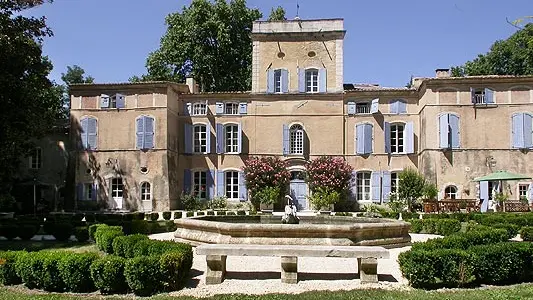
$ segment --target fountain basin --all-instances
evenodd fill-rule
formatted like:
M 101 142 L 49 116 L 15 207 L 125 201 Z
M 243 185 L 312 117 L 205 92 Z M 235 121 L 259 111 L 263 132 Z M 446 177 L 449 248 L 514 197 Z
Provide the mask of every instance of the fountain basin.
M 175 220 L 177 227 L 175 234 L 175 239 L 193 244 L 212 243 L 227 244 L 316 245 L 363 246 L 382 246 L 390 248 L 409 245 L 411 240 L 409 234 L 410 224 L 403 221 L 388 219 L 330 216 L 300 216 L 300 224 L 282 224 L 279 216 L 266 215 L 268 216 L 257 215 L 253 216 L 205 216 Z

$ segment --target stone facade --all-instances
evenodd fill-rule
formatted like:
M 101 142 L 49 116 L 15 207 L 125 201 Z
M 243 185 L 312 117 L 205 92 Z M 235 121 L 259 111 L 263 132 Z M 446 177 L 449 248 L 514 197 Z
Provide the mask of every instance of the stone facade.
M 290 192 L 297 200 L 299 209 L 311 209 L 306 197 L 309 192 L 300 175 L 306 160 L 325 155 L 344 157 L 354 168 L 353 201 L 361 204 L 387 202 L 389 193 L 397 186 L 397 172 L 407 167 L 416 168 L 439 187 L 439 198 L 474 199 L 478 198 L 478 185 L 471 180 L 499 169 L 531 175 L 531 131 L 530 116 L 533 112 L 533 76 L 488 76 L 452 78 L 446 70 L 439 69 L 435 78 L 414 78 L 412 88 L 386 88 L 374 85 L 343 84 L 343 41 L 345 33 L 342 19 L 309 21 L 255 22 L 252 32 L 253 45 L 252 92 L 200 93 L 191 78 L 187 84 L 156 82 L 117 84 L 92 84 L 74 85 L 71 89 L 71 139 L 78 146 L 75 165 L 77 197 L 76 204 L 93 199 L 107 207 L 134 210 L 164 210 L 180 208 L 179 198 L 182 192 L 195 192 L 206 198 L 224 196 L 238 202 L 248 198 L 240 167 L 248 156 L 278 156 L 288 161 L 293 175 Z M 520 193 L 527 196 L 528 182 L 510 183 L 504 187 L 513 199 L 518 199 Z M 96 120 L 83 124 L 88 117 Z M 521 133 L 516 132 L 519 121 Z

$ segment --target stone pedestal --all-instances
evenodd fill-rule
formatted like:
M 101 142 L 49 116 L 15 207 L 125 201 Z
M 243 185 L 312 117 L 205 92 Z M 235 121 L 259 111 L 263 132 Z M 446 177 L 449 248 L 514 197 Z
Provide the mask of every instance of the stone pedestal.
M 223 282 L 226 274 L 226 262 L 227 256 L 223 255 L 207 255 L 206 258 L 207 266 L 206 277 L 206 284 L 219 284 Z
M 298 258 L 293 256 L 281 256 L 281 282 L 284 283 L 295 284 L 298 282 L 297 273 L 297 266 Z
M 358 267 L 360 279 L 361 283 L 378 283 L 377 266 L 377 258 L 358 258 Z

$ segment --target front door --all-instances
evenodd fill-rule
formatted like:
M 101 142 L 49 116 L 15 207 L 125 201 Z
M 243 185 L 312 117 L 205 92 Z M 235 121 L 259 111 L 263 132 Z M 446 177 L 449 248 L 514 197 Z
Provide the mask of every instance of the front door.
M 290 181 L 290 194 L 294 201 L 294 203 L 299 211 L 308 209 L 307 200 L 307 185 L 304 180 L 298 179 L 294 179 Z
M 110 204 L 110 208 L 115 209 L 122 209 L 123 205 L 123 201 L 124 187 L 122 180 L 122 178 L 112 178 L 111 183 L 111 198 L 112 200 Z

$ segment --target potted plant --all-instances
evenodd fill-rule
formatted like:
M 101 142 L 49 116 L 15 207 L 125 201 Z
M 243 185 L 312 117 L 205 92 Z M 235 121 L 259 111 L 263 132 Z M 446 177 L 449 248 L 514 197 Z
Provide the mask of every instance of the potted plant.
M 313 194 L 309 198 L 315 209 L 319 211 L 320 214 L 331 214 L 331 208 L 334 204 L 339 202 L 341 198 L 340 192 L 326 188 L 321 187 L 317 187 Z
M 260 202 L 260 208 L 263 213 L 272 213 L 274 205 L 278 202 L 280 198 L 281 190 L 279 186 L 276 187 L 268 186 L 257 191 L 255 195 L 256 201 Z
M 505 212 L 505 203 L 508 199 L 510 197 L 506 194 L 502 193 L 496 193 L 495 198 L 495 200 L 498 205 L 503 212 Z
M 402 212 L 406 209 L 407 205 L 406 201 L 399 198 L 398 194 L 396 193 L 391 192 L 389 197 L 389 201 L 387 204 L 391 210 L 395 213 L 398 213 L 399 220 L 402 220 Z

